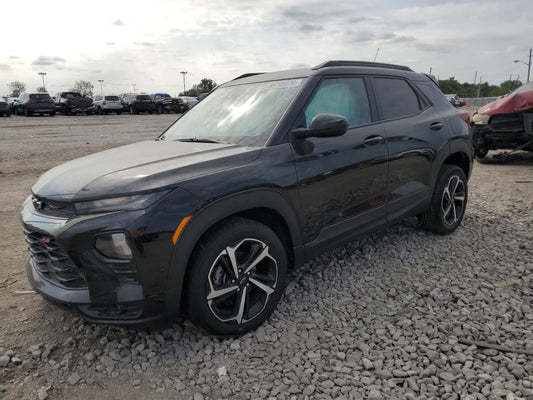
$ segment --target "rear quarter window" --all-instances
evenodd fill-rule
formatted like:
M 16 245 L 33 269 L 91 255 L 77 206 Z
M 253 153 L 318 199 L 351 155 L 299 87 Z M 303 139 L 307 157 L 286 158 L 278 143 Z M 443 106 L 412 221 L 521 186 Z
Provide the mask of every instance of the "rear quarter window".
M 437 111 L 454 110 L 454 106 L 447 100 L 445 96 L 440 89 L 431 83 L 418 83 L 417 86 L 422 93 L 426 96 L 433 105 Z

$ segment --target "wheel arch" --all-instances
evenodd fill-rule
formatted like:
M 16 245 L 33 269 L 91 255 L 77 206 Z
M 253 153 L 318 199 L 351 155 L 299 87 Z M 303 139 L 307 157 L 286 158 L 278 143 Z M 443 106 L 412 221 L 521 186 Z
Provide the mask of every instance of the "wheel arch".
M 174 247 L 168 270 L 166 302 L 166 315 L 171 318 L 180 314 L 184 291 L 183 289 L 192 257 L 197 249 L 198 243 L 216 227 L 233 217 L 239 217 L 251 219 L 266 225 L 277 234 L 286 250 L 288 266 L 301 264 L 303 258 L 300 228 L 296 212 L 289 199 L 282 193 L 274 189 L 254 189 L 242 193 L 231 195 L 215 201 L 204 207 L 194 214 Z

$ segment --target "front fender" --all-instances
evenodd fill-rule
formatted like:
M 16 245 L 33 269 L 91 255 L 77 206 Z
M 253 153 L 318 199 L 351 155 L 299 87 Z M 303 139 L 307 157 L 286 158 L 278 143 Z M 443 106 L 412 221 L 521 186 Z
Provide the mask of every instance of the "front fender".
M 295 265 L 301 263 L 303 259 L 301 232 L 296 212 L 290 200 L 280 191 L 273 188 L 250 189 L 244 192 L 233 194 L 208 204 L 193 215 L 191 219 L 182 232 L 173 250 L 169 267 L 167 285 L 166 306 L 165 313 L 168 318 L 179 316 L 185 277 L 189 260 L 196 245 L 203 235 L 210 228 L 226 218 L 244 211 L 259 208 L 267 208 L 278 213 L 285 221 L 290 233 L 295 255 Z

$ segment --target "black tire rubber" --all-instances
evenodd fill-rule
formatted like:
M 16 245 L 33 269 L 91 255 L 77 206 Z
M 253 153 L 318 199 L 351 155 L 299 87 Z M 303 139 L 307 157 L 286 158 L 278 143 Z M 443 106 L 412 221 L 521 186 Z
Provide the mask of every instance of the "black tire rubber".
M 455 165 L 443 164 L 439 173 L 429 208 L 423 213 L 418 216 L 421 224 L 423 228 L 434 233 L 445 235 L 452 233 L 458 227 L 462 221 L 466 210 L 468 197 L 468 190 L 467 179 L 462 169 Z M 458 177 L 464 184 L 464 199 L 463 204 L 457 219 L 454 223 L 449 224 L 445 221 L 444 212 L 442 209 L 443 196 L 446 188 L 450 180 L 454 176 Z
M 28 117 L 32 114 L 28 112 L 27 108 L 24 108 L 24 112 L 23 112 L 26 117 Z
M 121 115 L 122 113 L 123 112 L 119 111 L 115 113 L 118 115 Z
M 186 315 L 192 322 L 213 334 L 223 336 L 233 336 L 243 334 L 256 328 L 268 318 L 275 308 L 281 297 L 284 289 L 287 275 L 287 259 L 285 249 L 278 236 L 268 227 L 256 221 L 243 218 L 235 217 L 213 229 L 198 245 L 190 263 L 185 284 L 184 300 Z M 274 259 L 277 270 L 277 276 L 274 292 L 266 297 L 263 308 L 249 320 L 238 323 L 237 321 L 225 322 L 218 319 L 212 311 L 208 303 L 207 297 L 210 290 L 208 275 L 215 261 L 221 252 L 229 246 L 234 246 L 244 239 L 259 240 L 268 246 L 269 255 Z M 247 293 L 252 293 L 248 289 Z
M 55 110 L 54 112 L 50 112 L 49 115 L 52 117 L 56 115 L 56 114 Z
M 162 105 L 158 105 L 156 111 L 157 114 L 162 114 L 163 112 L 163 110 Z

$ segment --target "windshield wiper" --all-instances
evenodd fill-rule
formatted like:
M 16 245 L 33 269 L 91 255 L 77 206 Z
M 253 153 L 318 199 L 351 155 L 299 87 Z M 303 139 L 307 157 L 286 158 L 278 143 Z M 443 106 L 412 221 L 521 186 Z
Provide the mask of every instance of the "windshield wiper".
M 189 142 L 208 143 L 213 143 L 226 144 L 230 144 L 229 142 L 218 140 L 206 138 L 202 138 L 192 137 L 191 138 L 187 138 L 175 139 L 175 141 L 185 142 Z

